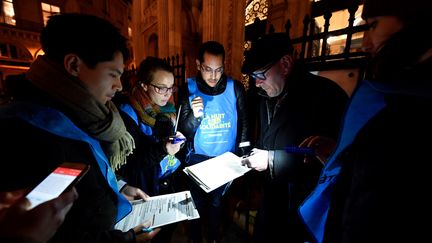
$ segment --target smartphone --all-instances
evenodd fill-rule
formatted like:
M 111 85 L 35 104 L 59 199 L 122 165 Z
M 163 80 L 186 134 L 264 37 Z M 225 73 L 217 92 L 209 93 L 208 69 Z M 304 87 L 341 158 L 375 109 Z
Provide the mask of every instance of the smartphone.
M 65 162 L 60 165 L 52 172 L 39 184 L 29 193 L 25 196 L 31 203 L 30 209 L 33 208 L 42 203 L 55 198 L 59 196 L 63 192 L 67 190 L 77 183 L 87 172 L 91 166 L 81 163 L 73 163 Z

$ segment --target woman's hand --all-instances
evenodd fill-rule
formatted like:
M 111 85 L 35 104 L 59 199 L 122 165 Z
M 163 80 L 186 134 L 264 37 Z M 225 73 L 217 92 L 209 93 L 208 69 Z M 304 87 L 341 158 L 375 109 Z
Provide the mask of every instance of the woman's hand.
M 126 199 L 130 201 L 140 199 L 142 199 L 146 201 L 146 200 L 151 197 L 149 196 L 144 192 L 140 189 L 129 185 L 125 185 L 121 191 L 121 193 Z
M 174 155 L 179 151 L 186 140 L 185 136 L 180 132 L 177 131 L 175 138 L 179 138 L 183 140 L 182 141 L 175 143 L 172 142 L 172 140 L 168 140 L 165 144 L 165 148 L 168 154 L 170 155 Z

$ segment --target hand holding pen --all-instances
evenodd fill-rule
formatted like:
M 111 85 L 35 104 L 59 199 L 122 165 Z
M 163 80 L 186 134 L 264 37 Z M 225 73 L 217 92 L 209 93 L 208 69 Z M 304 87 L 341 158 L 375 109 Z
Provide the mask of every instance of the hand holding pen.
M 174 155 L 180 150 L 181 146 L 186 140 L 185 136 L 181 133 L 182 132 L 177 131 L 179 118 L 181 109 L 181 105 L 180 104 L 177 114 L 176 121 L 174 129 L 174 133 L 175 135 L 170 137 L 165 145 L 166 150 L 168 154 L 173 155 Z
M 134 228 L 132 229 L 134 230 L 137 242 L 147 242 L 154 238 L 157 233 L 162 229 L 158 228 L 151 228 L 151 222 L 149 221 L 147 221 L 142 224 L 137 226 Z
M 169 141 L 173 144 L 175 144 L 186 141 L 186 138 L 184 137 L 182 133 L 178 132 L 177 131 L 179 119 L 182 106 L 180 105 L 177 112 L 176 122 L 174 128 L 174 136 L 169 137 Z
M 263 171 L 267 169 L 268 167 L 269 151 L 267 150 L 263 150 L 255 148 L 253 148 L 248 155 L 244 156 L 243 155 L 242 164 L 243 165 L 258 171 Z

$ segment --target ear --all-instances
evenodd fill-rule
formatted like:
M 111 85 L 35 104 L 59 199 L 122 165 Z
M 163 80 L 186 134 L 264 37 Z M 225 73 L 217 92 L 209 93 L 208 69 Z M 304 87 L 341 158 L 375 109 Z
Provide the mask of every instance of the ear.
M 67 72 L 74 76 L 78 76 L 81 68 L 81 66 L 83 63 L 81 59 L 75 54 L 67 54 L 64 58 L 64 66 Z
M 140 85 L 144 90 L 146 93 L 148 90 L 148 85 L 144 84 L 145 83 L 140 83 Z
M 197 69 L 199 72 L 201 68 L 201 64 L 199 60 L 197 58 L 196 61 Z
M 284 75 L 286 76 L 290 74 L 292 69 L 294 65 L 294 58 L 290 55 L 286 54 L 288 55 L 284 55 L 281 59 L 281 65 L 283 72 Z

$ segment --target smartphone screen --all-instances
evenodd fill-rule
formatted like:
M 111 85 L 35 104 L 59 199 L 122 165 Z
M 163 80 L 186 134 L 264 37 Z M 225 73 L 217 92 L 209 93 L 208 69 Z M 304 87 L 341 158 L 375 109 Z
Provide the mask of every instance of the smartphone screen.
M 30 209 L 35 207 L 40 204 L 46 201 L 56 198 L 70 186 L 75 184 L 89 169 L 89 165 L 84 164 L 80 163 L 63 163 L 52 172 L 25 197 L 32 203 Z

